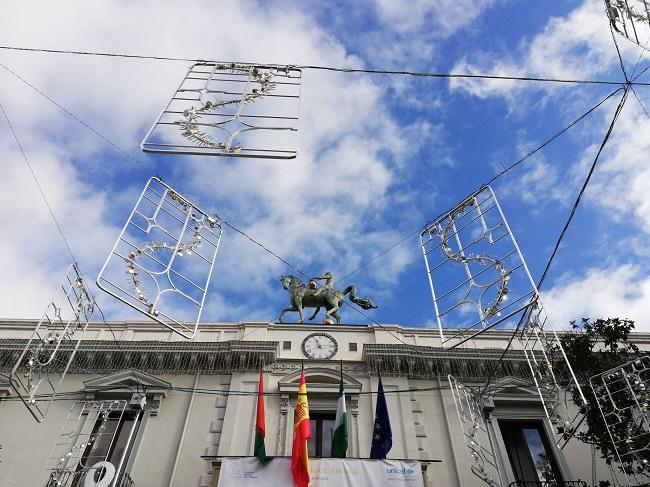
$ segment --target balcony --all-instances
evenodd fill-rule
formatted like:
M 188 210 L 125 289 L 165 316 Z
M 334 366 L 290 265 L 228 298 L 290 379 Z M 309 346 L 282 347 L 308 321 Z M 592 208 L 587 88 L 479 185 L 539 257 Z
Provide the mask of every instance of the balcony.
M 65 471 L 58 475 L 54 472 L 51 475 L 44 487 L 84 487 L 86 475 L 86 471 L 71 472 Z M 135 487 L 135 483 L 128 473 L 121 473 L 115 483 L 111 483 L 111 487 Z
M 575 481 L 516 481 L 509 484 L 509 487 L 587 487 L 587 483 L 581 480 L 577 480 Z

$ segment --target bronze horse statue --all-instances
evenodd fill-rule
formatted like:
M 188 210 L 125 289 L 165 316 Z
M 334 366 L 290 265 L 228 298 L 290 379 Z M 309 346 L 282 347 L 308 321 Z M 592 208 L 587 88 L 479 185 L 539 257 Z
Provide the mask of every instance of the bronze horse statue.
M 319 290 L 306 287 L 304 283 L 298 278 L 292 275 L 285 275 L 280 278 L 283 288 L 289 291 L 291 306 L 282 310 L 278 319 L 279 323 L 283 323 L 282 318 L 288 312 L 298 312 L 300 316 L 298 323 L 304 323 L 303 309 L 304 307 L 316 308 L 309 320 L 313 320 L 317 315 L 323 306 L 326 310 L 325 320 L 331 317 L 335 319 L 337 324 L 340 324 L 341 316 L 340 318 L 339 310 L 344 301 L 345 295 L 349 295 L 351 301 L 366 310 L 378 307 L 368 298 L 360 298 L 356 296 L 356 288 L 350 285 L 342 292 L 333 288 L 321 288 L 324 292 L 318 292 Z

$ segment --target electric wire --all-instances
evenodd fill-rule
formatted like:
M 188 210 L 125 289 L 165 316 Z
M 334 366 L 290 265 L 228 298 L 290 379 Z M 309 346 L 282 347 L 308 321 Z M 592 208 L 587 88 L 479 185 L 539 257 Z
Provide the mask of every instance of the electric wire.
M 1 62 L 0 61 L 0 66 L 50 102 L 74 119 L 93 133 L 98 137 L 110 145 L 133 162 L 139 164 L 143 163 L 139 161 L 125 150 L 107 138 L 96 129 L 66 108 L 50 97 L 45 93 L 20 75 Z
M 509 166 L 491 179 L 486 185 L 501 177 L 543 148 L 555 140 L 561 135 L 578 123 L 617 93 L 623 89 L 627 94 L 627 88 L 620 87 L 608 95 L 594 106 L 585 112 L 567 126 L 555 134 L 525 156 Z M 420 231 L 424 226 L 420 227 L 395 243 L 391 245 L 388 249 L 376 255 L 353 271 L 344 276 L 341 281 L 362 269 L 373 261 L 389 252 L 394 248 L 406 241 Z M 383 326 L 358 308 L 347 301 L 343 301 L 342 304 L 348 306 L 373 324 L 382 328 Z M 500 359 L 498 364 L 493 368 L 496 369 L 507 353 L 521 324 L 521 319 L 518 325 Z M 280 259 L 305 276 L 298 268 L 287 263 L 284 259 Z M 404 344 L 408 344 L 399 337 L 391 332 L 392 335 Z M 250 239 L 261 247 L 266 249 L 263 245 Z M 525 308 L 522 317 L 526 314 L 527 308 Z M 627 86 L 632 86 L 629 82 Z M 252 330 L 251 333 L 258 330 Z M 531 306 L 532 303 L 527 306 Z
M 522 163 L 544 147 L 551 143 L 591 113 L 621 89 L 620 88 L 611 93 L 597 104 L 585 112 L 528 154 L 506 168 L 483 185 L 490 184 L 497 179 L 501 177 L 515 167 Z M 96 135 L 135 162 L 140 162 L 123 149 L 118 146 L 105 136 L 75 115 L 24 78 L 0 62 L 0 66 L 15 76 L 24 83 L 59 108 L 90 130 Z M 425 228 L 428 225 L 422 225 L 407 234 L 407 235 L 384 250 L 375 255 L 352 271 L 344 275 L 340 280 L 341 281 L 358 272 L 377 259 L 388 253 L 395 248 L 405 242 Z M 222 219 L 224 224 L 274 256 L 304 277 L 308 278 L 301 270 L 294 266 L 285 259 L 248 235 L 227 221 Z M 79 52 L 81 55 L 86 53 Z
M 275 252 L 271 250 L 263 244 L 230 223 L 226 220 L 220 219 L 223 223 L 237 233 L 241 235 L 257 246 L 258 246 L 271 255 L 282 262 L 289 267 L 297 272 L 304 277 L 307 278 L 306 274 L 298 268 L 289 262 L 284 258 Z
M 483 183 L 480 187 L 485 187 L 502 177 L 510 171 L 521 164 L 553 142 L 570 129 L 576 125 L 624 88 L 622 86 L 610 93 L 596 104 L 581 114 L 567 125 L 537 146 L 521 158 L 507 166 L 501 171 L 490 179 Z M 358 272 L 376 260 L 381 257 L 419 233 L 430 225 L 429 221 L 426 225 L 422 225 L 410 232 L 384 250 L 376 254 L 353 270 L 344 275 L 340 280 L 341 282 Z M 444 212 L 441 216 L 449 212 Z
M 67 114 L 87 128 L 93 133 L 134 162 L 139 163 L 139 161 L 125 151 L 107 137 L 74 114 L 27 80 L 1 62 L 0 61 L 0 66 L 16 77 L 36 92 L 52 103 Z M 219 218 L 223 223 L 234 231 L 240 234 L 270 254 L 281 261 L 286 265 L 293 269 L 301 275 L 306 277 L 306 274 L 278 254 L 244 232 L 226 220 Z M 60 232 L 75 263 L 76 261 L 61 229 Z M 115 335 L 112 329 L 103 317 L 104 324 L 105 322 L 113 335 Z M 53 213 L 50 208 L 52 216 L 55 218 Z M 6 113 L 4 117 L 8 119 Z M 257 330 L 252 330 L 249 334 L 255 331 Z M 22 146 L 19 145 L 22 152 Z M 57 221 L 57 227 L 60 228 Z M 27 157 L 25 155 L 23 150 L 24 157 Z M 32 170 L 32 172 L 35 178 L 35 175 Z M 247 336 L 245 333 L 244 337 Z
M 61 226 L 53 211 L 52 207 L 49 202 L 32 166 L 8 116 L 2 103 L 0 101 L 0 110 L 1 110 L 13 136 L 25 162 L 41 195 L 58 231 L 73 262 L 78 263 L 64 234 Z
M 200 388 L 172 386 L 165 388 L 165 390 L 184 393 L 194 393 L 204 395 L 209 395 L 227 397 L 254 397 L 258 395 L 257 390 L 253 391 Z M 392 394 L 398 396 L 404 394 L 411 394 L 421 392 L 428 392 L 449 389 L 448 385 L 443 386 L 434 386 L 418 388 L 398 389 L 389 391 L 385 390 L 386 395 Z M 52 400 L 66 401 L 82 399 L 89 392 L 85 390 L 77 390 L 58 393 Z M 116 385 L 105 387 L 93 388 L 93 392 L 110 392 L 126 388 L 128 385 Z M 8 396 L 0 398 L 0 403 L 5 402 L 20 401 L 20 398 L 15 396 Z M 286 394 L 286 392 L 264 391 L 264 396 L 275 396 L 280 397 Z M 357 391 L 347 394 L 361 395 L 375 395 L 376 391 L 369 390 L 367 391 Z M 34 396 L 42 401 L 51 398 L 51 395 L 44 394 Z
M 482 185 L 483 187 L 489 185 L 516 167 L 524 162 L 558 138 L 589 115 L 597 109 L 608 100 L 621 91 L 625 89 L 622 85 L 621 87 L 613 91 L 595 105 L 572 121 L 566 126 L 547 139 L 541 144 L 521 158 L 508 166 Z
M 635 73 L 640 63 L 642 58 L 646 51 L 643 47 L 640 51 L 639 55 L 632 72 L 630 76 L 633 80 L 637 78 L 635 78 Z M 646 48 L 650 42 L 650 36 L 648 36 L 648 37 L 645 44 Z
M 646 116 L 646 117 L 650 119 L 650 115 L 646 109 L 644 105 L 636 92 L 632 86 L 631 89 L 631 90 L 638 103 L 642 109 Z
M 346 73 L 377 74 L 421 77 L 453 79 L 457 78 L 536 82 L 573 84 L 620 85 L 619 81 L 603 80 L 575 79 L 547 78 L 543 77 L 460 73 L 449 73 L 403 70 L 356 68 L 346 68 L 322 65 L 302 64 L 288 64 L 234 62 L 235 64 L 254 65 L 283 68 L 287 66 L 305 70 L 316 70 Z M 229 65 L 233 61 L 223 61 L 164 56 L 146 55 L 93 51 L 32 48 L 3 45 L 0 49 L 15 51 L 94 56 L 133 59 L 164 61 L 206 62 Z M 650 86 L 650 83 L 639 83 L 639 85 Z
M 61 225 L 56 217 L 54 212 L 35 172 L 18 137 L 5 109 L 0 101 L 0 108 L 26 164 L 42 197 L 45 204 L 65 246 L 73 262 L 81 274 L 78 262 L 63 231 Z M 102 311 L 89 289 L 88 291 L 93 301 L 93 305 L 100 311 L 103 321 L 109 328 L 116 342 L 119 350 L 119 343 L 111 326 L 105 319 L 103 311 Z
M 558 251 L 564 237 L 571 223 L 597 165 L 603 150 L 609 139 L 628 96 L 630 84 L 625 89 L 620 101 L 616 108 L 614 115 L 609 125 L 606 133 L 601 143 L 591 166 L 566 221 L 559 236 L 549 259 L 546 265 L 543 273 L 538 283 L 538 290 L 543 285 L 554 259 Z
M 638 78 L 650 69 L 650 66 L 647 66 L 641 71 L 633 78 L 632 82 Z
M 374 74 L 394 74 L 451 78 L 458 77 L 531 81 L 548 81 L 570 83 L 615 84 L 620 86 L 620 82 L 597 81 L 591 80 L 566 80 L 543 78 L 496 76 L 486 75 L 474 75 L 443 73 L 431 73 L 404 71 L 382 70 L 371 70 L 351 68 L 337 68 L 325 66 L 309 65 L 299 65 L 298 67 L 304 69 L 318 69 L 331 71 L 369 73 Z M 0 62 L 1 66 L 83 125 L 132 160 L 138 162 L 129 154 L 82 120 L 5 65 Z M 123 57 L 145 59 L 181 61 L 190 61 L 186 58 L 177 58 L 154 56 L 126 55 L 111 53 L 104 53 L 85 51 L 44 50 L 27 48 L 14 48 L 10 46 L 0 46 L 0 49 L 7 49 L 58 53 L 92 55 L 115 57 Z M 554 140 L 597 108 L 622 88 L 619 88 L 595 106 L 529 154 L 501 172 L 490 180 L 488 184 L 500 177 Z M 226 225 L 284 263 L 304 277 L 306 274 L 283 258 L 227 221 L 222 220 Z M 357 272 L 364 267 L 410 238 L 423 228 L 422 226 L 375 256 L 366 263 L 343 277 L 344 279 Z M 344 303 L 373 323 L 383 328 L 383 326 L 355 307 L 345 301 Z M 405 342 L 388 330 L 394 336 L 403 343 Z M 632 84 L 627 80 L 628 85 Z
M 629 79 L 626 71 L 622 57 L 616 37 L 611 23 L 610 22 L 609 28 L 612 38 L 615 47 L 619 62 L 620 67 L 625 79 L 626 83 L 628 83 Z
M 610 137 L 617 120 L 627 99 L 628 93 L 632 85 L 628 83 L 624 89 L 624 92 L 615 110 L 614 114 L 588 172 L 565 223 L 559 235 L 555 245 L 537 285 L 538 291 L 542 287 L 563 240 L 576 212 L 597 165 L 601 154 Z M 490 368 L 490 372 L 483 388 L 482 394 L 488 389 L 492 376 L 504 358 L 511 346 L 522 324 L 528 310 L 535 302 L 531 302 L 524 311 L 520 320 L 516 328 L 512 334 L 507 345 L 503 351 L 500 358 L 494 366 Z
M 73 262 L 82 278 L 82 282 L 87 282 L 84 277 L 77 260 L 50 203 L 29 159 L 5 109 L 0 101 L 0 108 L 18 147 L 33 179 L 39 191 L 51 217 L 66 248 Z M 110 324 L 106 320 L 103 312 L 101 308 L 90 290 L 86 286 L 86 290 L 92 300 L 93 304 L 99 311 L 102 317 L 103 322 L 107 325 L 114 339 L 118 350 L 121 350 L 119 341 L 116 336 Z
M 195 393 L 205 395 L 210 395 L 228 397 L 232 396 L 243 397 L 254 397 L 258 395 L 258 390 L 217 389 L 209 388 L 177 386 L 171 385 L 164 390 L 185 393 Z M 386 395 L 399 395 L 450 389 L 450 385 L 446 385 L 422 387 L 410 387 L 405 389 L 385 390 Z M 73 391 L 68 391 L 57 393 L 53 400 L 78 400 L 77 396 L 85 396 L 79 398 L 84 399 L 88 392 L 85 388 Z M 114 385 L 93 388 L 93 391 L 100 392 L 110 392 L 128 388 L 128 384 L 113 384 Z M 287 393 L 279 391 L 264 391 L 264 396 L 274 396 L 281 397 Z M 0 397 L 0 403 L 5 402 L 18 401 L 21 399 L 13 395 L 12 396 Z M 368 390 L 366 391 L 356 391 L 350 394 L 362 396 L 367 395 L 375 395 L 376 391 Z M 34 396 L 39 399 L 47 399 L 53 396 L 50 394 L 41 394 Z M 522 378 L 522 384 L 535 385 L 532 381 Z M 268 371 L 263 370 L 263 373 Z

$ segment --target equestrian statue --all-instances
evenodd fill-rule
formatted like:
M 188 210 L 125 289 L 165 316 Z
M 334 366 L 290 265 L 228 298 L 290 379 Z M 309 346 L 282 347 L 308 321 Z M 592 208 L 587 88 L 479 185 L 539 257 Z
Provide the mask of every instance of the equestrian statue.
M 313 320 L 322 308 L 326 308 L 325 324 L 333 324 L 332 317 L 340 324 L 340 307 L 344 302 L 345 295 L 349 295 L 350 300 L 365 310 L 373 309 L 378 307 L 368 298 L 357 297 L 355 287 L 351 284 L 342 292 L 334 288 L 335 279 L 331 272 L 326 272 L 323 276 L 311 278 L 307 287 L 299 278 L 292 275 L 285 275 L 280 278 L 283 288 L 289 291 L 291 306 L 283 309 L 277 321 L 283 323 L 282 317 L 288 312 L 298 312 L 300 317 L 298 323 L 304 323 L 303 308 L 316 308 L 309 320 Z M 319 287 L 316 283 L 317 280 L 324 280 L 325 284 Z

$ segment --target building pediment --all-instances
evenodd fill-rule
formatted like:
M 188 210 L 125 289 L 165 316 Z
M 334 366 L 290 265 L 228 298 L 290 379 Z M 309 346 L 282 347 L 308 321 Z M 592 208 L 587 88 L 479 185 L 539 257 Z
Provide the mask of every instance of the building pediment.
M 119 392 L 138 390 L 144 389 L 147 395 L 154 394 L 159 394 L 166 395 L 166 391 L 171 387 L 171 383 L 137 369 L 130 369 L 83 382 L 86 392 L 100 392 L 104 391 Z
M 308 391 L 310 394 L 315 393 L 338 393 L 341 376 L 341 372 L 339 368 L 316 367 L 312 368 L 308 368 L 304 370 Z M 301 375 L 301 371 L 297 370 L 286 375 L 281 379 L 278 384 L 280 392 L 291 393 L 297 394 Z M 345 392 L 354 394 L 361 391 L 362 384 L 352 376 L 344 372 L 343 377 L 344 388 Z
M 530 381 L 526 381 L 516 377 L 504 377 L 495 382 L 492 389 L 492 393 L 495 401 L 539 401 L 539 394 L 537 388 Z

